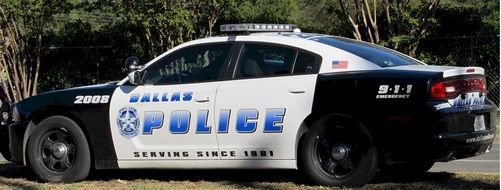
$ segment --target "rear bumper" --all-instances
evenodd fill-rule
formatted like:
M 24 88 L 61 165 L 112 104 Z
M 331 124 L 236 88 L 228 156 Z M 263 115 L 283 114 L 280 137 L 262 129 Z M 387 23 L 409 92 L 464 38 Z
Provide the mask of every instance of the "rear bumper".
M 384 153 L 386 164 L 393 164 L 412 161 L 428 161 L 443 162 L 470 157 L 485 153 L 490 150 L 491 146 L 495 139 L 496 135 L 496 123 L 497 107 L 493 105 L 487 105 L 465 108 L 460 108 L 437 110 L 430 111 L 425 114 L 423 113 L 411 118 L 407 121 L 393 124 L 391 134 L 398 137 L 393 137 L 394 140 L 388 141 L 384 141 Z M 476 116 L 484 116 L 485 128 L 486 129 L 475 131 L 474 124 Z
M 475 156 L 487 152 L 491 147 L 496 135 L 496 117 L 497 107 L 491 104 L 485 104 L 485 105 L 462 108 L 451 108 L 438 111 L 441 118 L 436 126 L 443 131 L 433 136 L 434 156 L 436 161 L 447 161 Z M 485 129 L 476 131 L 474 125 L 475 121 L 477 117 L 483 117 L 484 119 Z
M 496 129 L 490 129 L 492 130 L 487 130 L 476 132 L 455 133 L 441 134 L 434 137 L 435 145 L 436 145 L 433 149 L 434 156 L 434 160 L 443 162 L 458 159 L 466 158 L 474 156 L 485 153 L 490 150 L 491 147 L 496 135 Z

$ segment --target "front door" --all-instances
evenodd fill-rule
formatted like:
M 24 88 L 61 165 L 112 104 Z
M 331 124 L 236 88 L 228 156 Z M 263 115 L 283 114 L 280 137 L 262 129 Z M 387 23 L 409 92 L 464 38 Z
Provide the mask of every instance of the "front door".
M 151 64 L 140 73 L 144 74 L 142 85 L 122 85 L 114 93 L 110 108 L 110 122 L 115 149 L 120 167 L 133 167 L 129 161 L 155 161 L 213 159 L 219 159 L 219 157 L 204 153 L 218 150 L 216 135 L 213 131 L 214 121 L 213 115 L 216 97 L 216 91 L 220 84 L 219 80 L 230 55 L 231 43 L 201 45 L 186 47 L 167 55 L 155 63 Z M 144 168 L 144 164 L 139 164 Z

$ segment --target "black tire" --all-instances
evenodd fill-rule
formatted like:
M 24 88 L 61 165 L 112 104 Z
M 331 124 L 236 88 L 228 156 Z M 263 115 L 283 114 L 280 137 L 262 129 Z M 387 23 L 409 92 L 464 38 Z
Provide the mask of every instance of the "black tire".
M 320 185 L 357 187 L 365 184 L 374 178 L 378 167 L 378 160 L 376 148 L 374 147 L 372 138 L 368 130 L 360 123 L 352 120 L 346 117 L 329 116 L 316 122 L 307 133 L 303 142 L 302 155 L 302 162 L 304 171 L 312 181 Z
M 91 161 L 90 152 L 85 135 L 76 123 L 72 120 L 63 116 L 53 116 L 47 118 L 40 122 L 32 132 L 27 145 L 27 152 L 28 160 L 34 172 L 40 180 L 47 182 L 71 182 L 83 180 L 88 176 L 91 165 Z

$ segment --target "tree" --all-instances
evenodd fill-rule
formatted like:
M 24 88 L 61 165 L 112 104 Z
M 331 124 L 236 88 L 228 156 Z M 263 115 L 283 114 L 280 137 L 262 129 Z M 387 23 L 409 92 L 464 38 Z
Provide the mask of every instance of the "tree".
M 7 84 L 2 84 L 6 89 L 8 97 L 11 101 L 18 101 L 31 96 L 37 94 L 37 90 L 42 51 L 42 37 L 46 29 L 47 24 L 51 21 L 54 14 L 67 11 L 72 5 L 66 1 L 60 0 L 4 0 L 0 2 L 0 37 L 2 35 L 0 51 L 0 62 L 3 71 L 7 79 Z
M 152 1 L 148 0 L 130 1 L 125 0 L 115 1 L 109 1 L 103 0 L 90 4 L 90 8 L 97 8 L 102 9 L 107 6 L 119 19 L 119 24 L 126 25 L 133 25 L 138 26 L 144 31 L 141 35 L 146 43 L 147 54 L 149 58 L 155 57 L 173 47 L 186 41 L 199 37 L 212 36 L 215 25 L 221 19 L 223 14 L 227 13 L 227 6 L 234 1 L 216 0 L 186 0 L 168 1 L 158 0 Z
M 293 15 L 294 23 L 297 23 L 301 30 L 314 33 L 331 34 L 342 36 L 351 36 L 351 30 L 345 26 L 346 24 L 344 20 L 340 19 L 344 16 L 338 1 L 328 0 L 299 0 L 298 3 L 299 9 L 295 11 Z
M 352 1 L 342 0 L 338 0 L 345 18 L 350 25 L 352 33 L 355 39 L 367 41 L 378 44 L 382 44 L 414 56 L 421 40 L 428 34 L 428 30 L 435 21 L 434 14 L 441 0 L 423 0 L 419 1 L 401 0 L 374 0 L 371 2 L 368 0 L 356 0 Z M 377 22 L 383 18 L 386 22 Z
M 228 4 L 228 13 L 224 19 L 224 23 L 244 23 L 248 22 L 259 23 L 288 23 L 293 21 L 293 15 L 298 9 L 298 4 L 296 0 L 277 0 L 273 1 L 265 0 L 241 0 Z
M 231 0 L 192 0 L 190 5 L 190 9 L 193 10 L 193 22 L 197 30 L 195 30 L 195 36 L 200 37 L 208 37 L 213 35 L 214 28 L 218 22 L 226 17 L 231 13 L 229 7 L 234 6 L 235 2 Z

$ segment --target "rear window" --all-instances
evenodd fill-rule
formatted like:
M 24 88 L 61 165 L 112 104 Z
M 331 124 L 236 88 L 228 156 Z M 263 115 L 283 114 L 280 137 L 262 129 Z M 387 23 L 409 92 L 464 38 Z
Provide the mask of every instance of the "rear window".
M 403 54 L 393 50 L 376 45 L 364 42 L 349 39 L 334 37 L 322 37 L 322 38 L 313 39 L 319 42 L 325 44 L 338 48 L 353 54 L 371 62 L 381 67 L 387 67 L 409 65 L 421 65 L 423 64 Z

